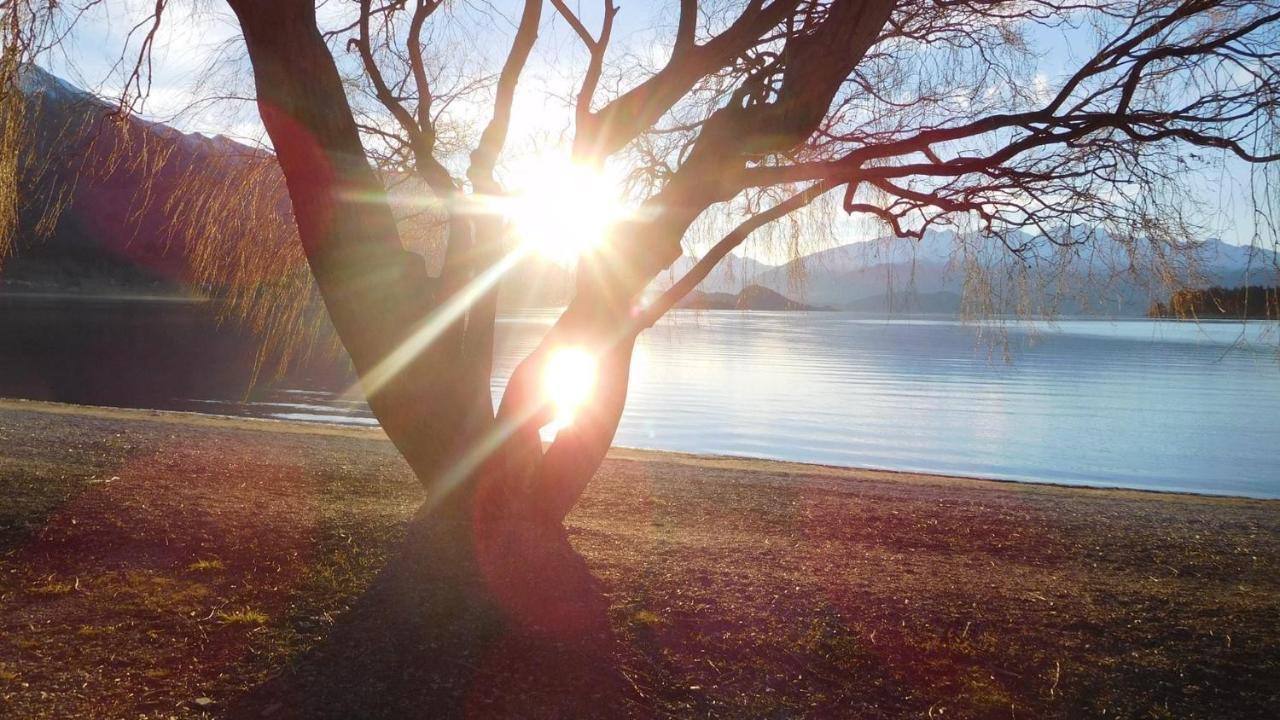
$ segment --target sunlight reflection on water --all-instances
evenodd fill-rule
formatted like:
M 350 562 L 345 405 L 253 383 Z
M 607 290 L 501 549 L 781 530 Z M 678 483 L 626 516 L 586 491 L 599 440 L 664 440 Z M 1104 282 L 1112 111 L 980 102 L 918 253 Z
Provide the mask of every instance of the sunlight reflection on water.
M 679 312 L 642 336 L 638 344 L 628 405 L 615 442 L 623 446 L 998 478 L 1273 497 L 1280 497 L 1275 409 L 1280 406 L 1280 370 L 1276 323 L 1200 323 L 1070 320 L 1055 323 L 1005 322 L 976 327 L 949 320 L 917 319 L 885 320 L 843 313 Z M 499 396 L 513 367 L 550 327 L 554 313 L 532 312 L 501 318 L 493 393 Z M 368 423 L 367 411 L 331 405 L 323 392 L 293 397 L 296 406 L 266 413 L 279 418 Z

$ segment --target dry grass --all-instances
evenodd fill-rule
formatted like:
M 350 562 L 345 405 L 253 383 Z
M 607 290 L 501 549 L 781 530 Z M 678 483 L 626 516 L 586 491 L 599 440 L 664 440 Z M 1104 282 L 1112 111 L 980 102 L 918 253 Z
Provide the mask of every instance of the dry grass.
M 232 624 L 257 625 L 266 625 L 270 619 L 268 615 L 260 611 L 248 608 L 241 609 L 227 612 L 220 611 L 215 614 L 216 618 L 223 623 Z
M 608 662 L 626 679 L 633 715 L 648 717 L 1089 717 L 1272 718 L 1280 692 L 1280 503 L 1025 485 L 620 451 L 608 461 L 569 524 L 570 535 L 608 599 L 612 629 Z M 29 718 L 218 717 L 284 668 L 306 668 L 347 618 L 401 536 L 421 490 L 377 432 L 0 401 L 0 712 L 0 716 Z M 273 717 L 341 717 L 394 717 L 423 683 L 396 687 L 383 677 L 353 677 L 353 689 L 305 686 L 310 705 L 287 695 L 264 702 Z M 481 667 L 440 658 L 427 647 L 419 658 L 431 676 L 482 677 Z M 531 694 L 521 716 L 545 715 Z M 550 678 L 561 668 L 525 668 Z
M 29 587 L 27 591 L 34 595 L 51 596 L 63 595 L 74 592 L 77 588 L 77 583 L 73 582 L 60 582 L 49 580 Z

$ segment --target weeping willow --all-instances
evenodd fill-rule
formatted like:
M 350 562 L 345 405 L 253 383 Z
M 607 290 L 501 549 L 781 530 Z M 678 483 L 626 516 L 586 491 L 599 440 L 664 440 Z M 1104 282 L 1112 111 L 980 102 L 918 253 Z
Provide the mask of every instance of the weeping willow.
M 136 187 L 124 215 L 127 241 L 156 244 L 170 257 L 180 258 L 187 275 L 180 281 L 194 292 L 215 301 L 221 321 L 241 324 L 259 340 L 253 376 L 276 375 L 307 357 L 327 335 L 294 225 L 282 174 L 271 153 L 228 142 L 196 155 L 181 150 L 192 138 L 120 113 L 119 108 L 87 96 L 70 112 L 55 112 L 36 94 L 24 93 L 21 54 L 6 52 L 0 71 L 4 94 L 0 96 L 0 261 L 22 244 L 41 242 L 53 232 L 77 189 L 118 184 Z M 143 239 L 141 232 L 159 235 Z
M 47 177 L 52 160 L 30 152 L 36 132 L 40 129 L 38 120 L 39 104 L 24 93 L 23 80 L 25 69 L 62 37 L 67 17 L 59 4 L 41 0 L 9 0 L 0 4 L 0 268 L 16 248 L 20 233 L 30 234 L 32 241 L 47 237 L 53 232 L 66 198 L 65 189 L 43 181 Z

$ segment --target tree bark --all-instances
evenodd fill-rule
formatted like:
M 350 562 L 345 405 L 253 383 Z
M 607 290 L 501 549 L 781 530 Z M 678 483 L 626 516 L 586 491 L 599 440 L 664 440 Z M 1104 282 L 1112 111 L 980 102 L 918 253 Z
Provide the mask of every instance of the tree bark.
M 254 71 L 261 114 L 285 176 L 305 254 L 336 330 L 362 379 L 405 340 L 438 305 L 460 291 L 501 252 L 501 227 L 494 219 L 454 217 L 455 266 L 438 282 L 427 276 L 423 259 L 403 249 L 381 182 L 367 162 L 335 64 L 317 28 L 311 0 L 230 0 L 242 27 Z M 480 570 L 498 568 L 488 582 L 492 590 L 510 583 L 529 585 L 521 568 L 539 557 L 572 556 L 559 521 L 565 514 L 544 512 L 529 487 L 543 459 L 536 427 L 524 422 L 496 426 L 489 392 L 497 288 L 481 293 L 459 320 L 368 397 L 370 405 L 384 430 L 433 494 L 427 501 L 429 516 L 437 519 L 431 537 L 444 533 L 450 540 L 430 545 L 472 560 Z M 616 418 L 581 434 L 606 449 L 616 426 Z M 603 326 L 580 322 L 582 313 L 570 313 L 571 322 L 561 323 L 555 337 L 566 337 L 564 327 L 598 333 Z M 537 403 L 537 378 L 527 378 L 524 396 Z M 593 457 L 588 478 L 604 456 L 601 451 L 583 457 Z M 620 414 L 622 396 L 610 400 Z M 519 594 L 537 593 L 527 586 Z
M 310 0 L 228 0 L 240 21 L 254 72 L 260 112 L 286 180 L 298 232 L 315 281 L 338 335 L 362 378 L 405 341 L 436 306 L 436 282 L 427 275 L 424 259 L 403 248 L 380 180 L 367 162 L 336 66 L 316 25 L 314 5 Z M 392 441 L 429 488 L 434 477 L 455 458 L 464 424 L 457 421 L 466 406 L 475 403 L 475 393 L 458 381 L 459 369 L 445 344 L 437 342 L 412 358 L 405 367 L 368 396 L 369 406 Z

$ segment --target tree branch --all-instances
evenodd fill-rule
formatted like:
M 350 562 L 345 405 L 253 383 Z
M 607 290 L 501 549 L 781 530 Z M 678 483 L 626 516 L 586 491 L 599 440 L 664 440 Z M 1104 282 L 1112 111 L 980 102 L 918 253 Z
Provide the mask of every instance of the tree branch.
M 758 42 L 765 33 L 779 24 L 795 10 L 801 0 L 774 0 L 765 8 L 762 0 L 750 0 L 742 14 L 723 32 L 701 45 L 694 45 L 673 55 L 663 68 L 638 85 L 590 115 L 590 123 L 577 129 L 580 137 L 575 137 L 575 145 L 598 157 L 606 157 L 616 152 L 652 125 L 691 90 L 699 81 L 721 69 Z
M 520 77 L 537 37 L 542 5 L 541 0 L 525 0 L 524 7 L 514 40 L 498 79 L 491 119 L 482 133 L 477 148 L 472 152 L 467 175 L 478 192 L 497 195 L 499 189 L 493 175 L 497 159 L 506 141 L 511 119 L 511 112 L 516 88 Z

